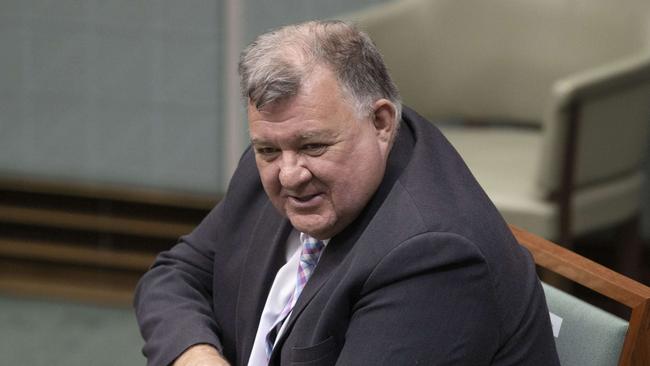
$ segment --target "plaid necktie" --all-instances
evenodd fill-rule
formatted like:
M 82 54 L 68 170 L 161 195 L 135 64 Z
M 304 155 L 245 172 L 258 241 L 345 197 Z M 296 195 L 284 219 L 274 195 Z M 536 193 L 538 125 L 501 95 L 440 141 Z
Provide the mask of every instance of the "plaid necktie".
M 298 269 L 295 289 L 288 301 L 281 312 L 276 322 L 267 335 L 266 344 L 267 357 L 270 357 L 277 336 L 286 318 L 292 310 L 297 300 L 318 262 L 321 253 L 325 245 L 323 242 L 307 235 L 301 232 L 300 237 L 302 247 Z

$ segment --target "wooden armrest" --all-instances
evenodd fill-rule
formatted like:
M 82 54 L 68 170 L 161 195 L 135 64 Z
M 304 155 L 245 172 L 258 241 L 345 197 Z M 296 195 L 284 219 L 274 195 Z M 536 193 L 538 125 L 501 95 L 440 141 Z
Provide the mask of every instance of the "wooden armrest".
M 567 249 L 517 227 L 510 225 L 511 230 L 518 242 L 532 253 L 536 264 L 584 286 L 627 306 L 632 309 L 627 333 L 621 354 L 619 365 L 650 365 L 650 288 Z
M 580 284 L 630 307 L 630 309 L 650 300 L 650 288 L 565 248 L 510 224 L 511 230 L 519 243 L 528 249 L 532 254 L 537 264 L 568 279 Z

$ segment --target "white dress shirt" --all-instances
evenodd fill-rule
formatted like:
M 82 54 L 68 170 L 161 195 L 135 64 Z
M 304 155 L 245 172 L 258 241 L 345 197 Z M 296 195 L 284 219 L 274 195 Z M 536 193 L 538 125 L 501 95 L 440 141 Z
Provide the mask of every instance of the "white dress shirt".
M 300 233 L 293 229 L 287 240 L 285 257 L 287 261 L 284 266 L 280 268 L 276 275 L 267 299 L 261 316 L 249 361 L 247 366 L 267 366 L 266 341 L 267 335 L 278 319 L 283 309 L 289 300 L 295 289 L 296 283 L 296 279 L 301 253 Z M 279 330 L 276 340 L 280 338 L 284 330 L 286 321 Z M 327 245 L 329 240 L 323 241 Z

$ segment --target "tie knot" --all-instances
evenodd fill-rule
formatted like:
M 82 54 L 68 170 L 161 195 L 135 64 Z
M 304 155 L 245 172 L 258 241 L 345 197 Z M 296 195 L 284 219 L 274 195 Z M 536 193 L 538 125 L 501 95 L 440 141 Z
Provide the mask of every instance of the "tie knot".
M 301 257 L 300 260 L 306 264 L 311 267 L 315 266 L 318 261 L 321 252 L 325 245 L 323 241 L 319 240 L 308 235 L 304 233 L 300 233 L 300 238 L 302 245 Z

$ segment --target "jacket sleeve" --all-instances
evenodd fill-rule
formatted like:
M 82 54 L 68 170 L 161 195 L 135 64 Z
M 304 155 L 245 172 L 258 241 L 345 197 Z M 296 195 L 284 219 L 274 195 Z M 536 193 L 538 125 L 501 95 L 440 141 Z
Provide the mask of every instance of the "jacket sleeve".
M 181 238 L 178 243 L 169 250 L 161 253 L 147 273 L 141 278 L 136 289 L 134 305 L 141 333 L 145 341 L 143 352 L 148 361 L 148 365 L 168 365 L 190 346 L 197 344 L 210 344 L 223 353 L 222 343 L 218 336 L 221 332 L 213 313 L 213 291 L 215 252 L 225 245 L 235 245 L 239 243 L 223 243 L 232 239 L 231 233 L 236 226 L 234 216 L 246 208 L 241 198 L 250 196 L 251 192 L 260 190 L 259 178 L 256 171 L 252 154 L 249 148 L 244 155 L 232 179 L 226 196 L 190 234 Z
M 149 365 L 169 365 L 185 350 L 192 345 L 202 343 L 211 344 L 221 352 L 221 344 L 218 336 L 218 327 L 212 314 L 212 280 L 214 252 L 209 243 L 196 238 L 194 233 L 184 237 L 170 250 L 160 254 L 150 269 L 138 283 L 134 303 L 136 315 L 145 344 L 143 350 Z M 222 209 L 219 206 L 209 214 L 218 218 Z M 202 230 L 200 226 L 195 231 Z M 213 220 L 207 219 L 204 222 Z

